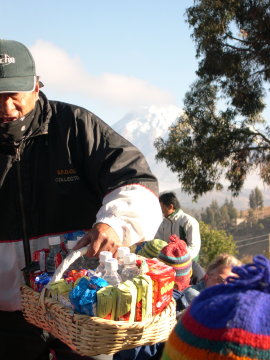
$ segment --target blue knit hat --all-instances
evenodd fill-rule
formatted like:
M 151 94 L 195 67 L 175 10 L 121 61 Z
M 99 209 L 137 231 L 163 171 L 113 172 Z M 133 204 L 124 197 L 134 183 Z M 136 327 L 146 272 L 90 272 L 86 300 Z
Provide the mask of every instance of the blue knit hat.
M 180 359 L 191 360 L 223 360 L 227 359 L 236 360 L 263 360 L 270 359 L 270 261 L 262 255 L 256 255 L 252 264 L 247 264 L 240 267 L 233 267 L 232 271 L 238 275 L 227 279 L 229 283 L 216 285 L 203 290 L 193 301 L 171 334 L 165 346 L 162 358 L 164 360 L 176 360 Z

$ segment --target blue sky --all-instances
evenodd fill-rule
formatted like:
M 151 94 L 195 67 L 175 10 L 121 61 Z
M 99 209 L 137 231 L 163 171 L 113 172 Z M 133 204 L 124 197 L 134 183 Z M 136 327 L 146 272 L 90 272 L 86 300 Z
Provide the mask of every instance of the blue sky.
M 142 105 L 153 105 L 172 104 L 182 107 L 184 94 L 195 79 L 197 64 L 195 57 L 195 46 L 190 36 L 191 30 L 185 20 L 184 13 L 187 7 L 193 4 L 193 0 L 94 0 L 48 0 L 41 2 L 35 0 L 23 1 L 14 0 L 2 4 L 1 15 L 1 38 L 17 40 L 22 42 L 30 48 L 36 60 L 38 72 L 45 84 L 44 92 L 51 99 L 56 99 L 84 106 L 95 113 L 111 125 L 118 121 L 128 112 Z

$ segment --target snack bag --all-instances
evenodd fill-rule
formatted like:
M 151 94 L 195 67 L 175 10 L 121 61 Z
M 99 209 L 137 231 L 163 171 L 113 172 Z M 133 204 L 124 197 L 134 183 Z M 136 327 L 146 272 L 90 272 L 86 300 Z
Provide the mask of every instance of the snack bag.
M 117 300 L 115 320 L 122 321 L 126 321 L 133 322 L 135 318 L 136 307 L 137 293 L 137 289 L 134 283 L 130 280 L 126 280 L 125 282 L 120 283 L 116 289 L 117 291 Z
M 96 316 L 97 291 L 103 287 L 109 284 L 103 279 L 95 277 L 89 279 L 85 277 L 81 277 L 76 286 L 72 290 L 69 295 L 70 301 L 73 306 L 74 310 L 80 313 L 85 314 L 92 316 Z
M 149 266 L 149 272 L 147 273 L 151 278 L 153 282 L 153 291 L 152 306 L 153 304 L 152 310 L 154 316 L 159 313 L 170 303 L 172 296 L 175 278 L 175 271 L 172 267 L 165 264 L 156 259 L 146 259 Z
M 106 319 L 111 320 L 115 320 L 115 315 L 117 299 L 117 290 L 115 286 L 109 285 L 97 291 L 97 316 Z
M 45 285 L 46 286 L 48 284 L 51 279 L 51 276 L 48 275 L 48 273 L 40 272 L 37 274 L 36 272 L 33 276 L 33 274 L 30 275 L 30 286 L 36 291 L 41 292 Z
M 81 313 L 80 300 L 85 292 L 89 285 L 89 280 L 83 277 L 81 277 L 77 285 L 71 290 L 69 294 L 69 298 L 73 307 L 74 310 L 80 313 Z
M 65 280 L 66 279 L 60 279 L 59 281 L 53 282 L 49 284 L 48 288 L 50 296 L 54 299 L 58 301 L 59 299 L 60 294 L 66 293 L 70 291 L 72 288 L 72 284 L 67 283 Z
M 77 279 L 79 279 L 88 275 L 88 271 L 85 269 L 81 269 L 79 270 L 71 270 L 67 272 L 66 276 L 65 276 L 68 282 L 72 282 L 75 283 Z
M 80 311 L 81 314 L 85 314 L 91 316 L 96 316 L 96 312 L 97 296 L 97 291 L 94 289 L 87 288 L 83 294 L 82 295 L 79 301 Z
M 153 293 L 152 286 L 152 280 L 150 276 L 144 275 L 140 275 L 135 277 L 134 276 L 133 282 L 135 285 L 137 289 L 136 310 L 135 317 L 135 321 L 141 321 L 146 319 L 152 316 L 152 297 Z

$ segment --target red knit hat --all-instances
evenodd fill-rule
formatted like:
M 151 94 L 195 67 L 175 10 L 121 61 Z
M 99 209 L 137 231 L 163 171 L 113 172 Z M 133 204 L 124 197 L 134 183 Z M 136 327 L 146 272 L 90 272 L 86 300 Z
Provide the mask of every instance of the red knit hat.
M 163 248 L 160 252 L 158 258 L 168 265 L 173 267 L 176 273 L 175 282 L 178 288 L 178 290 L 182 290 L 189 286 L 192 273 L 192 260 L 189 254 L 186 242 L 182 240 L 176 235 L 174 234 L 169 237 L 169 241 L 168 245 Z

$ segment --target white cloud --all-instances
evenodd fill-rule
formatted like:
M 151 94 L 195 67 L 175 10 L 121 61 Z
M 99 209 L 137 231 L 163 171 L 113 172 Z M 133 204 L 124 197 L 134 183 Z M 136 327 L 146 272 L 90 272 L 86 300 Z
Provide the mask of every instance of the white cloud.
M 35 45 L 30 48 L 36 62 L 37 72 L 46 85 L 54 88 L 55 91 L 64 92 L 75 92 L 84 96 L 101 101 L 110 106 L 135 107 L 142 105 L 175 103 L 175 99 L 171 94 L 156 87 L 144 80 L 129 76 L 125 76 L 120 74 L 104 73 L 100 76 L 96 76 L 90 73 L 84 67 L 78 56 L 71 57 L 66 51 L 57 47 L 53 44 L 42 40 L 38 40 Z

